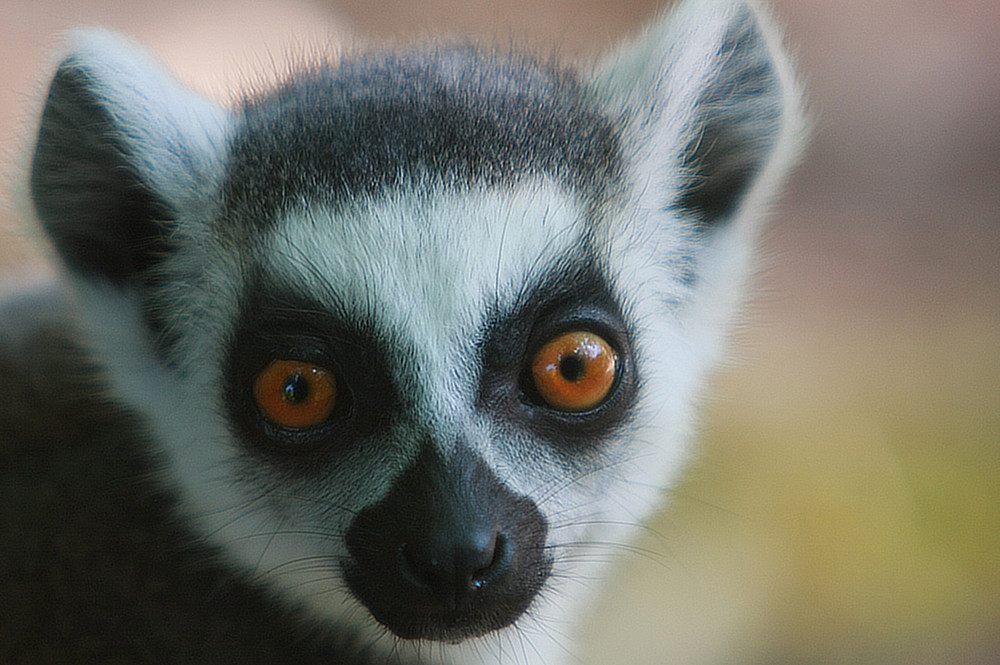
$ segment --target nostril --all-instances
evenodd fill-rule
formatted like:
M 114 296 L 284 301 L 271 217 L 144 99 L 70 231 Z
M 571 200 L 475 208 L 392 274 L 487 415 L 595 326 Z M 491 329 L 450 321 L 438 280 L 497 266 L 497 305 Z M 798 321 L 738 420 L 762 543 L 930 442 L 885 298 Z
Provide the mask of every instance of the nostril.
M 482 589 L 498 579 L 509 567 L 512 548 L 509 539 L 504 533 L 493 530 L 485 530 L 471 534 L 450 534 L 445 538 L 423 541 L 416 539 L 400 544 L 397 555 L 398 569 L 403 580 L 418 589 L 427 592 L 447 609 L 453 609 L 460 603 L 469 600 Z
M 487 563 L 476 570 L 471 577 L 471 582 L 476 588 L 480 588 L 503 573 L 508 568 L 511 557 L 511 546 L 508 538 L 504 532 L 498 532 L 494 534 L 488 550 L 484 549 L 483 553 L 490 555 Z
M 435 558 L 426 556 L 413 545 L 408 543 L 402 543 L 398 549 L 397 558 L 398 567 L 404 580 L 417 588 L 431 590 L 439 585 L 436 579 L 440 565 Z

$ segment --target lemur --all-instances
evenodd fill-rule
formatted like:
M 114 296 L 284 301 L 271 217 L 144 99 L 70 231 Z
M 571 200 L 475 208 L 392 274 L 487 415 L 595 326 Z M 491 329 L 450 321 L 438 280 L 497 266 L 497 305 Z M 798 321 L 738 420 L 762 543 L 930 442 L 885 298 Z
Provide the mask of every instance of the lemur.
M 179 84 L 142 48 L 99 28 L 74 32 L 44 98 L 26 174 L 24 208 L 49 239 L 65 275 L 58 288 L 6 302 L 0 332 L 0 663 L 400 663 L 550 665 L 574 660 L 574 620 L 598 578 L 675 481 L 690 453 L 695 404 L 740 300 L 760 222 L 796 152 L 802 122 L 796 87 L 777 32 L 761 7 L 739 0 L 683 0 L 634 40 L 593 66 L 556 65 L 525 55 L 463 44 L 377 49 L 308 63 L 271 90 L 250 92 L 227 109 Z

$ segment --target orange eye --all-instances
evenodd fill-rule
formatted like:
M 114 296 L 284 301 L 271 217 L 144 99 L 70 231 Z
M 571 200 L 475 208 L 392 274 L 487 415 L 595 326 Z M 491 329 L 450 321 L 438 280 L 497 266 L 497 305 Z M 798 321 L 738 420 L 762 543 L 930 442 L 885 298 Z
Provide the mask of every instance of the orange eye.
M 301 429 L 315 426 L 325 421 L 333 410 L 336 400 L 336 383 L 333 374 L 320 367 L 306 362 L 283 360 L 275 360 L 257 375 L 254 387 L 254 394 L 258 407 L 271 422 L 279 426 L 295 429 Z
M 535 386 L 542 398 L 551 406 L 562 411 L 573 412 L 587 411 L 599 405 L 607 395 L 615 380 L 618 356 L 606 341 L 594 333 L 583 331 L 575 331 L 559 335 L 543 346 L 534 357 L 532 365 L 532 374 Z

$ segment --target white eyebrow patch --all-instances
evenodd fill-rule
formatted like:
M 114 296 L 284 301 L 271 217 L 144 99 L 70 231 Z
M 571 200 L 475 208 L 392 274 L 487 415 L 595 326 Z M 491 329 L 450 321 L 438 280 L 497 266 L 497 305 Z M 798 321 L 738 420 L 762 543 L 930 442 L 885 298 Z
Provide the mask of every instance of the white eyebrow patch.
M 491 310 L 510 308 L 531 282 L 580 241 L 586 228 L 584 209 L 577 199 L 549 179 L 532 179 L 507 188 L 473 188 L 458 190 L 420 186 L 397 190 L 335 210 L 319 205 L 307 205 L 281 219 L 267 239 L 264 258 L 266 272 L 280 283 L 355 321 L 369 321 L 418 352 L 421 371 L 449 383 L 450 368 L 469 364 L 480 327 Z

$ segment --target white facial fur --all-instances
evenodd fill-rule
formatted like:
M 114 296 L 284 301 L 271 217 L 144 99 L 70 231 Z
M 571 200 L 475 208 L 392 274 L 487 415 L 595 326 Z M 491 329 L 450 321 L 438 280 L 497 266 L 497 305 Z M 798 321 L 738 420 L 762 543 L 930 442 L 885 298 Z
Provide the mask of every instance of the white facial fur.
M 616 283 L 636 325 L 645 378 L 642 407 L 604 468 L 567 483 L 555 459 L 534 469 L 488 445 L 497 434 L 475 411 L 475 339 L 489 306 L 510 307 L 528 284 L 578 243 L 587 229 L 581 207 L 552 181 L 528 181 L 510 191 L 473 191 L 432 196 L 401 193 L 379 201 L 365 201 L 336 213 L 322 206 L 288 215 L 254 251 L 277 281 L 296 286 L 332 308 L 375 319 L 420 350 L 412 365 L 421 388 L 419 408 L 442 432 L 463 431 L 480 444 L 476 450 L 514 491 L 534 497 L 553 528 L 550 543 L 556 555 L 551 585 L 516 626 L 460 646 L 433 646 L 434 655 L 465 663 L 473 652 L 484 662 L 503 662 L 527 640 L 529 662 L 551 662 L 562 640 L 550 624 L 590 591 L 589 581 L 613 558 L 604 543 L 628 541 L 628 535 L 657 503 L 658 491 L 680 469 L 691 425 L 689 398 L 707 359 L 705 341 L 690 337 L 682 319 L 690 288 L 664 261 L 652 262 L 650 245 L 667 244 L 679 255 L 693 242 L 682 224 L 671 225 L 671 236 L 649 232 L 648 219 L 621 219 L 610 212 L 595 234 L 617 272 Z M 345 613 L 372 639 L 383 643 L 387 635 L 346 592 L 336 562 L 344 553 L 342 535 L 351 514 L 381 499 L 393 481 L 393 473 L 416 455 L 417 441 L 396 441 L 396 458 L 366 459 L 361 469 L 349 460 L 322 485 L 278 489 L 254 478 L 268 473 L 249 468 L 227 427 L 220 389 L 226 332 L 235 324 L 242 261 L 229 256 L 206 259 L 214 268 L 173 314 L 189 331 L 176 350 L 179 373 L 166 371 L 141 351 L 148 341 L 135 335 L 140 323 L 128 320 L 107 335 L 111 320 L 123 316 L 119 303 L 109 302 L 108 312 L 100 315 L 103 340 L 113 349 L 136 348 L 134 358 L 115 352 L 113 368 L 124 393 L 153 420 L 171 469 L 167 475 L 180 484 L 188 513 L 200 530 L 252 576 L 325 618 L 342 619 Z M 341 506 L 339 523 L 326 509 L 317 523 L 317 503 Z M 419 651 L 429 647 L 403 643 L 392 648 Z M 212 243 L 199 243 L 199 251 L 211 253 Z

